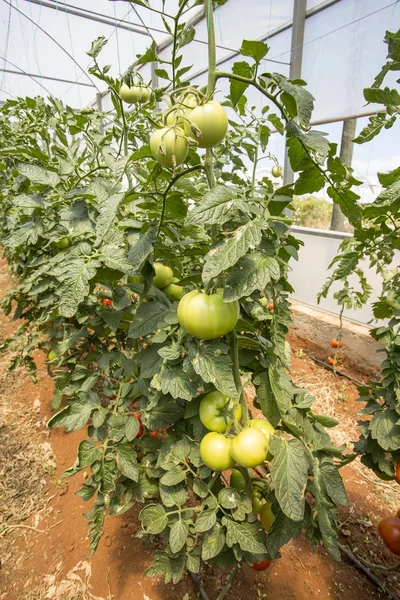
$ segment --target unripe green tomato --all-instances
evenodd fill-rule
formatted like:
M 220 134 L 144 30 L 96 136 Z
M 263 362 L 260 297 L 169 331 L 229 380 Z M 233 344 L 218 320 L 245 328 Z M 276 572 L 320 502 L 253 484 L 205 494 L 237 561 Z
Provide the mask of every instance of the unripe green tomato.
M 280 166 L 274 166 L 271 171 L 273 176 L 276 178 L 282 177 L 282 172 L 283 174 L 282 167 Z
M 269 421 L 265 419 L 252 419 L 248 421 L 247 426 L 248 427 L 256 428 L 263 432 L 263 433 L 266 437 L 268 442 L 268 448 L 269 446 L 269 442 L 270 436 L 274 434 L 276 430 L 275 429 Z
M 236 462 L 242 466 L 249 468 L 255 467 L 263 463 L 266 459 L 268 448 L 268 442 L 264 434 L 258 428 L 245 428 L 234 438 L 232 439 L 231 452 L 232 457 Z
M 223 290 L 217 290 L 216 293 L 208 295 L 203 292 L 193 290 L 183 296 L 179 303 L 177 312 L 178 320 L 182 328 L 191 335 L 200 339 L 207 340 L 216 338 L 226 334 L 233 330 L 238 320 L 240 308 L 238 301 L 228 302 L 223 301 Z
M 150 97 L 150 92 L 148 88 L 144 86 L 139 86 L 133 85 L 129 87 L 129 86 L 123 83 L 120 89 L 120 96 L 123 101 L 130 104 L 135 103 L 140 103 L 147 102 Z
M 231 474 L 230 479 L 230 486 L 238 491 L 246 491 L 247 487 L 246 485 L 246 481 L 244 477 L 240 471 L 236 469 L 234 469 Z
M 203 397 L 199 406 L 199 416 L 202 423 L 209 430 L 217 432 L 224 433 L 232 423 L 232 419 L 228 418 L 224 415 L 222 415 L 220 411 L 224 406 L 232 410 L 235 404 L 235 400 L 225 395 L 218 391 L 214 391 Z M 234 414 L 236 421 L 240 420 L 242 412 L 240 404 L 234 410 Z
M 189 144 L 186 138 L 183 130 L 177 127 L 165 127 L 163 128 L 154 130 L 150 138 L 150 148 L 154 157 L 159 163 L 168 168 L 172 169 L 178 166 L 185 161 L 189 150 Z
M 173 277 L 170 284 L 167 285 L 163 290 L 169 300 L 173 302 L 180 299 L 183 293 L 183 287 L 175 284 L 180 280 L 177 278 Z
M 184 92 L 178 97 L 177 101 L 177 105 L 179 105 L 186 109 L 193 109 L 198 106 L 199 103 L 196 94 L 195 94 L 191 92 Z
M 230 468 L 234 465 L 234 461 L 231 456 L 230 452 L 231 448 L 231 440 L 220 433 L 214 432 L 210 432 L 203 437 L 200 444 L 200 455 L 205 465 L 215 471 L 222 471 Z
M 173 272 L 171 268 L 161 263 L 153 263 L 153 267 L 155 271 L 155 276 L 153 280 L 153 285 L 161 289 L 164 288 L 170 284 L 173 277 Z
M 62 238 L 56 242 L 55 243 L 56 248 L 59 249 L 65 249 L 69 246 L 71 242 L 69 237 L 64 237 Z
M 268 532 L 273 523 L 275 519 L 275 517 L 272 511 L 272 504 L 270 503 L 265 503 L 261 509 L 260 513 L 261 519 L 262 524 L 264 529 Z
M 52 361 L 58 358 L 58 354 L 53 350 L 50 350 L 48 354 L 48 361 Z
M 262 509 L 266 503 L 266 499 L 263 496 L 260 490 L 254 489 L 253 488 L 252 497 L 252 507 L 254 511 L 258 514 L 260 514 Z
M 196 106 L 187 116 L 190 122 L 185 122 L 185 130 L 187 134 L 197 141 L 199 148 L 212 148 L 223 140 L 226 134 L 228 127 L 228 120 L 227 115 L 223 107 L 218 102 L 210 101 L 202 105 Z M 197 134 L 189 124 L 193 123 L 199 131 Z

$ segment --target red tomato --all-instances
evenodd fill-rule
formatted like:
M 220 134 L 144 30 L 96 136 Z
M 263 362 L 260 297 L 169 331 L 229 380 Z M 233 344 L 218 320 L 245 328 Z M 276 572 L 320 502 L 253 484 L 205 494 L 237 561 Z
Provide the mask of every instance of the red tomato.
M 344 346 L 344 342 L 341 340 L 339 344 L 339 341 L 335 338 L 334 337 L 331 341 L 331 344 L 332 348 L 342 348 Z
M 400 556 L 400 518 L 396 517 L 386 517 L 379 522 L 378 527 L 379 534 L 390 551 L 396 555 Z
M 134 415 L 137 420 L 141 423 L 141 414 L 140 412 L 136 412 Z
M 329 365 L 332 365 L 333 366 L 337 364 L 337 362 L 333 357 L 329 357 L 328 360 Z
M 109 306 L 113 305 L 112 304 L 112 300 L 107 298 L 103 298 L 102 300 L 101 298 L 101 301 L 104 305 Z
M 157 431 L 151 431 L 150 433 L 150 437 L 151 435 L 154 439 L 158 439 L 159 435 Z
M 144 428 L 141 424 L 141 427 L 140 427 L 138 432 L 136 436 L 137 439 L 140 439 L 142 437 L 144 429 Z
M 400 484 L 400 460 L 397 460 L 396 465 L 395 477 L 395 481 L 399 484 Z
M 271 301 L 268 305 L 268 309 L 272 311 L 274 310 L 274 303 Z
M 264 571 L 269 568 L 270 565 L 272 561 L 263 560 L 258 563 L 254 563 L 252 564 L 252 568 L 257 571 Z

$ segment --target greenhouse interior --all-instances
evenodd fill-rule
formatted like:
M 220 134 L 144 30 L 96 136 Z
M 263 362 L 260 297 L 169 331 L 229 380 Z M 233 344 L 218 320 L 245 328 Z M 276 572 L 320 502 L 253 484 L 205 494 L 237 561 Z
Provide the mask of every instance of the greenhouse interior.
M 195 600 L 309 600 L 310 594 L 323 600 L 400 599 L 400 0 L 0 0 L 0 275 L 0 472 L 1 600 Z

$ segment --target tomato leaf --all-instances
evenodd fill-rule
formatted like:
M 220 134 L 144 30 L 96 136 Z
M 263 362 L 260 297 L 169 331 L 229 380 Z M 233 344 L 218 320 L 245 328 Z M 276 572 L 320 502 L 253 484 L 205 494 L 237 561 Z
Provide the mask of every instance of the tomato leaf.
M 227 527 L 226 542 L 229 547 L 231 547 L 235 544 L 239 544 L 240 548 L 244 551 L 256 554 L 263 554 L 268 553 L 264 543 L 265 535 L 261 529 L 259 522 L 255 523 L 238 523 L 226 517 L 222 517 L 222 523 Z
M 211 530 L 206 532 L 203 538 L 202 548 L 202 552 L 201 556 L 203 561 L 206 561 L 216 556 L 221 552 L 224 547 L 225 543 L 225 535 L 223 529 L 219 523 L 216 523 Z
M 232 362 L 230 356 L 226 354 L 226 346 L 216 342 L 200 343 L 193 341 L 189 346 L 189 355 L 193 367 L 196 373 L 207 383 L 211 383 L 221 392 L 234 397 L 237 395 L 237 391 L 232 372 Z
M 62 478 L 66 478 L 71 476 L 77 473 L 81 470 L 91 465 L 96 461 L 100 460 L 102 455 L 101 451 L 92 440 L 83 440 L 79 445 L 77 453 L 77 458 L 73 466 L 68 469 L 63 473 Z
M 136 453 L 129 445 L 125 445 L 121 444 L 116 447 L 116 453 L 117 465 L 122 474 L 132 480 L 137 482 L 139 478 L 139 466 L 136 460 Z
M 165 529 L 168 524 L 168 517 L 166 512 L 163 506 L 159 504 L 152 504 L 143 508 L 140 514 L 140 518 L 142 527 L 146 533 L 157 534 L 161 533 Z
M 151 384 L 152 387 L 160 391 L 164 394 L 170 394 L 174 398 L 181 398 L 189 401 L 199 394 L 196 384 L 183 369 L 179 365 L 171 366 L 165 365 L 161 372 L 153 377 Z
M 397 450 L 400 446 L 400 429 L 399 416 L 395 409 L 388 409 L 384 411 L 380 410 L 374 415 L 369 425 L 369 430 L 370 428 L 372 438 L 377 440 L 379 444 L 384 450 L 389 451 Z
M 245 56 L 249 56 L 255 60 L 257 64 L 268 54 L 269 48 L 267 44 L 261 41 L 255 41 L 243 40 L 242 45 L 240 49 L 240 53 Z
M 273 436 L 270 442 L 270 451 L 273 455 L 273 459 L 271 469 L 272 480 L 275 485 L 275 491 L 277 499 L 282 510 L 289 518 L 295 521 L 301 521 L 304 516 L 304 508 L 305 504 L 304 495 L 306 484 L 308 479 L 309 461 L 306 451 L 302 442 L 296 438 L 289 441 L 279 437 Z
M 303 526 L 303 521 L 295 521 L 289 518 L 281 511 L 278 512 L 267 536 L 267 548 L 272 559 L 277 558 L 279 549 L 287 543 L 293 538 L 297 538 L 301 533 Z
M 239 198 L 236 190 L 222 185 L 216 185 L 213 189 L 207 192 L 203 197 L 200 202 L 193 207 L 188 213 L 185 223 L 188 225 L 223 224 L 228 221 L 242 204 Z
M 230 301 L 237 300 L 245 296 L 250 296 L 253 291 L 258 290 L 263 292 L 268 284 L 273 280 L 277 281 L 280 276 L 280 270 L 278 261 L 274 258 L 259 252 L 253 252 L 252 254 L 248 254 L 239 259 L 236 264 L 229 273 L 223 296 L 225 301 Z
M 170 547 L 172 552 L 175 553 L 179 552 L 185 544 L 189 533 L 189 529 L 187 524 L 183 521 L 179 520 L 172 525 L 170 529 L 169 540 Z
M 139 338 L 147 335 L 159 328 L 159 325 L 162 321 L 167 311 L 166 307 L 158 303 L 144 303 L 139 306 L 134 319 L 131 324 L 128 333 L 128 338 Z

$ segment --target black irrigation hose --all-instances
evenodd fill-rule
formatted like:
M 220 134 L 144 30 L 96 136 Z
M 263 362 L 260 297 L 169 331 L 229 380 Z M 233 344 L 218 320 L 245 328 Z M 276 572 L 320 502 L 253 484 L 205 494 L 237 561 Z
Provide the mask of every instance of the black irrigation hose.
M 388 590 L 387 590 L 385 585 L 374 575 L 356 558 L 354 554 L 345 547 L 339 543 L 339 548 L 341 552 L 347 556 L 357 567 L 360 570 L 387 595 L 390 600 L 400 600 L 400 598 Z
M 209 600 L 209 598 L 202 586 L 197 575 L 189 571 L 189 573 L 199 594 L 202 599 L 203 600 Z M 393 599 L 396 600 L 400 600 L 398 599 Z
M 320 360 L 313 356 L 309 356 L 312 360 L 321 366 L 322 366 L 326 369 L 349 380 L 358 386 L 360 386 L 364 385 L 364 383 L 357 379 L 356 379 L 342 371 L 335 369 L 330 365 Z

